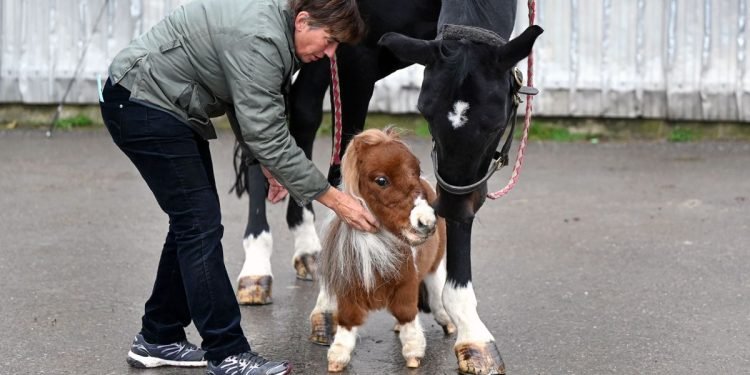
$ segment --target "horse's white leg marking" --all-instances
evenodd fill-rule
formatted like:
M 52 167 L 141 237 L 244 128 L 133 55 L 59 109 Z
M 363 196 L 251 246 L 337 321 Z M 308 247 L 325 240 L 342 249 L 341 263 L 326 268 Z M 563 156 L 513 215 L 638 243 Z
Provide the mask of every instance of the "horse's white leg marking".
M 336 334 L 333 343 L 329 349 L 327 355 L 329 370 L 340 371 L 350 362 L 352 352 L 356 343 L 356 337 L 357 327 L 352 327 L 351 331 L 344 327 L 338 326 Z
M 458 287 L 451 282 L 447 282 L 443 291 L 443 304 L 449 315 L 457 327 L 457 336 L 456 345 L 463 343 L 470 342 L 477 343 L 494 342 L 494 338 L 479 317 L 476 310 L 477 303 L 471 281 L 464 287 Z
M 469 107 L 469 103 L 459 100 L 454 103 L 453 110 L 452 112 L 449 112 L 447 116 L 453 127 L 457 129 L 463 126 L 467 121 L 465 114 Z
M 426 342 L 422 327 L 419 319 L 419 315 L 416 315 L 413 321 L 404 324 L 400 326 L 399 338 L 402 344 L 402 354 L 410 368 L 418 367 L 421 360 L 424 357 Z
M 455 327 L 443 304 L 443 290 L 445 286 L 446 276 L 445 254 L 439 266 L 435 272 L 426 274 L 424 281 L 428 292 L 428 302 L 433 315 L 436 321 L 447 330 L 446 334 L 455 331 Z
M 318 254 L 321 250 L 321 243 L 316 231 L 314 224 L 314 216 L 312 212 L 305 208 L 303 208 L 303 218 L 301 223 L 291 230 L 294 240 L 295 253 L 293 258 L 296 258 L 302 255 L 309 254 Z
M 242 269 L 239 275 L 239 279 L 245 276 L 272 276 L 271 262 L 270 261 L 273 250 L 273 240 L 270 232 L 264 230 L 256 237 L 250 235 L 242 241 L 245 252 L 245 261 Z

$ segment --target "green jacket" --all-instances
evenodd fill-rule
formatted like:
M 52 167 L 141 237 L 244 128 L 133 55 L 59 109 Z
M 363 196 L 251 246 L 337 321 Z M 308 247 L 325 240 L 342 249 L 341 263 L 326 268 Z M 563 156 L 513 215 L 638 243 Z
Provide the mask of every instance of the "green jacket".
M 300 66 L 295 54 L 293 39 L 294 31 L 293 16 L 285 0 L 197 0 L 182 6 L 135 40 L 115 57 L 109 68 L 110 79 L 131 91 L 131 101 L 165 110 L 184 122 L 206 139 L 217 138 L 210 118 L 226 114 L 241 144 L 287 188 L 291 196 L 301 205 L 307 204 L 330 186 L 323 175 L 296 144 L 288 131 L 285 107 L 285 95 L 289 90 L 292 75 Z

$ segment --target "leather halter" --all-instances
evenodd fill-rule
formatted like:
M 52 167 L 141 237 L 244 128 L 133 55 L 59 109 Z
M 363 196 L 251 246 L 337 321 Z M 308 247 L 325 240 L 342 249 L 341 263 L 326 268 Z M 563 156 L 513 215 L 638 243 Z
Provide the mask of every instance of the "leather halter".
M 459 186 L 447 183 L 438 173 L 438 162 L 434 139 L 431 155 L 435 177 L 439 186 L 447 192 L 457 195 L 463 195 L 473 192 L 483 184 L 498 170 L 508 165 L 509 161 L 508 153 L 512 143 L 517 116 L 518 105 L 522 102 L 520 94 L 531 95 L 536 95 L 539 91 L 535 88 L 523 85 L 523 75 L 517 67 L 513 67 L 512 71 L 514 80 L 512 96 L 513 102 L 513 108 L 506 122 L 506 128 L 509 123 L 510 128 L 505 141 L 501 149 L 495 151 L 493 158 L 484 176 L 478 181 L 469 185 Z M 507 43 L 505 39 L 492 31 L 477 27 L 447 24 L 442 27 L 437 39 L 448 40 L 455 40 L 464 39 L 474 42 L 492 45 L 501 46 Z

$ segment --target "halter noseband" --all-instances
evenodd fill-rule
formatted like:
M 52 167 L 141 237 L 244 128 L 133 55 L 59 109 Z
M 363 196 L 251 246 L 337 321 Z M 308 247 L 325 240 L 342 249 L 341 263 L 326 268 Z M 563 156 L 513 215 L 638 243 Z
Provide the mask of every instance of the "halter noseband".
M 512 71 L 514 80 L 513 85 L 513 108 L 506 122 L 506 127 L 510 123 L 510 129 L 501 150 L 495 152 L 492 160 L 488 167 L 486 174 L 478 181 L 469 185 L 459 186 L 449 184 L 438 174 L 438 162 L 435 144 L 434 140 L 431 155 L 434 172 L 438 184 L 443 190 L 456 195 L 464 195 L 473 192 L 483 184 L 498 170 L 508 165 L 509 161 L 508 153 L 512 142 L 514 130 L 516 123 L 518 105 L 522 102 L 520 94 L 531 95 L 536 95 L 539 91 L 535 88 L 523 85 L 523 75 L 518 68 L 514 67 Z M 507 43 L 505 39 L 492 31 L 478 27 L 459 25 L 446 24 L 442 28 L 437 38 L 439 40 L 455 40 L 464 39 L 479 43 L 501 46 Z

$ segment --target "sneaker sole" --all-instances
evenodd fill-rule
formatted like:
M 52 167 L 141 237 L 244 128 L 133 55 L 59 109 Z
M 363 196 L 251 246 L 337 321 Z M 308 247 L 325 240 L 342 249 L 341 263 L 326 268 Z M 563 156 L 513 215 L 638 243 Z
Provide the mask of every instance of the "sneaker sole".
M 154 357 L 147 357 L 141 356 L 129 351 L 128 356 L 126 360 L 129 365 L 136 368 L 151 368 L 164 366 L 185 367 L 203 367 L 207 366 L 207 361 L 181 361 L 167 360 Z

